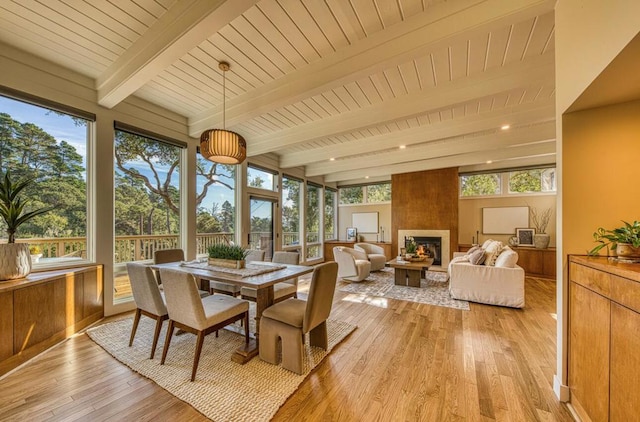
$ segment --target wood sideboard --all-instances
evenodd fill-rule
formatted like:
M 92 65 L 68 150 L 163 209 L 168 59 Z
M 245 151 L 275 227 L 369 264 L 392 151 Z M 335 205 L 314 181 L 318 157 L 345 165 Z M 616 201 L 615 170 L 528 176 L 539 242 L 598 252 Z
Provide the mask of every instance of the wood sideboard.
M 103 277 L 101 264 L 82 267 L 33 273 L 22 279 L 0 282 L 0 375 L 4 374 L 52 346 L 88 326 L 103 317 Z
M 640 400 L 640 390 L 637 383 L 640 378 L 640 295 L 640 264 L 618 263 L 603 257 L 569 256 L 569 331 L 568 360 L 568 382 L 571 393 L 570 403 L 583 421 L 625 421 L 638 420 L 638 404 Z
M 325 241 L 324 246 L 324 257 L 325 261 L 334 261 L 333 248 L 337 246 L 343 246 L 353 248 L 356 242 L 348 241 Z M 376 245 L 382 247 L 386 256 L 387 260 L 392 260 L 397 254 L 392 253 L 392 244 L 389 242 L 357 242 L 358 243 L 368 243 Z
M 539 249 L 531 247 L 525 247 L 509 246 L 518 253 L 518 265 L 523 268 L 527 276 L 555 279 L 556 277 L 556 248 Z M 460 244 L 458 248 L 459 252 L 465 252 L 470 249 L 472 245 L 468 244 Z

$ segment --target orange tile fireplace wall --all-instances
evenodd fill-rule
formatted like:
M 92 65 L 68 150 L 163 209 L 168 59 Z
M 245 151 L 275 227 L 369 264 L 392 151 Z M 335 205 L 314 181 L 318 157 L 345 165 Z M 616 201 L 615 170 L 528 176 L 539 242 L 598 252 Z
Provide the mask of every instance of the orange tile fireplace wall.
M 398 174 L 392 176 L 392 228 L 391 232 L 392 240 L 392 251 L 398 251 L 398 230 L 402 229 L 441 230 L 450 230 L 450 251 L 458 251 L 458 168 L 448 168 L 435 170 Z

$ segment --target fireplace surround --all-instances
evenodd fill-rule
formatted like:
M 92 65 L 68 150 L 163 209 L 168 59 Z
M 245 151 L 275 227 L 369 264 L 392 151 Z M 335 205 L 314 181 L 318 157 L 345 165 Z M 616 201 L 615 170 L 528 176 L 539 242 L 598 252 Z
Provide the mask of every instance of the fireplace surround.
M 438 267 L 447 268 L 450 261 L 450 230 L 430 230 L 408 229 L 402 229 L 398 231 L 398 249 L 397 254 L 400 255 L 400 248 L 404 248 L 405 243 L 404 242 L 405 237 L 412 236 L 415 238 L 441 238 L 441 262 L 438 266 L 434 261 L 434 267 Z

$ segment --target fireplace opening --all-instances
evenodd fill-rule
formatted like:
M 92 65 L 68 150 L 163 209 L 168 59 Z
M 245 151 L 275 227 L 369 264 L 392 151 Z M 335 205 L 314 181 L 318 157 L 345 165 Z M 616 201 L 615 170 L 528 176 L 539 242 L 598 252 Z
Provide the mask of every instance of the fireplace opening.
M 412 236 L 418 247 L 418 251 L 427 256 L 434 259 L 433 265 L 436 266 L 441 265 L 441 237 Z M 405 237 L 405 247 L 409 242 L 407 237 Z

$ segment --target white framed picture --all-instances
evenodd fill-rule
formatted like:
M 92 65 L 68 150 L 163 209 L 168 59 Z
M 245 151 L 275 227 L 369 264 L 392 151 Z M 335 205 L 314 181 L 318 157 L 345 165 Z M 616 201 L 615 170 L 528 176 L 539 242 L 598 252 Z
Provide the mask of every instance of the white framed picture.
M 353 227 L 349 227 L 348 229 L 347 227 L 347 241 L 356 241 L 357 233 L 357 229 Z

